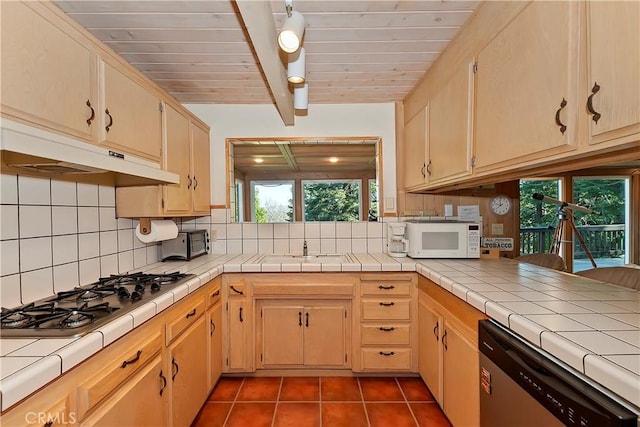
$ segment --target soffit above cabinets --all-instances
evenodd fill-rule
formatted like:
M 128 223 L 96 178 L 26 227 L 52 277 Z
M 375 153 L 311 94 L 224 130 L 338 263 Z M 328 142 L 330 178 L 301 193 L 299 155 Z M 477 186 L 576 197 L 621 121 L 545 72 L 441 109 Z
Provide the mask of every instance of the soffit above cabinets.
M 136 1 L 92 0 L 88 1 L 54 1 L 62 10 L 182 103 L 249 104 L 274 103 L 234 2 L 228 0 Z M 305 15 L 306 29 L 303 44 L 306 50 L 306 65 L 310 103 L 357 103 L 401 101 L 415 85 L 472 14 L 480 1 L 449 1 L 431 0 L 409 1 L 350 1 L 294 0 L 294 9 Z M 276 28 L 280 29 L 286 16 L 284 1 L 271 1 L 271 7 Z M 280 58 L 285 68 L 287 59 L 282 53 Z

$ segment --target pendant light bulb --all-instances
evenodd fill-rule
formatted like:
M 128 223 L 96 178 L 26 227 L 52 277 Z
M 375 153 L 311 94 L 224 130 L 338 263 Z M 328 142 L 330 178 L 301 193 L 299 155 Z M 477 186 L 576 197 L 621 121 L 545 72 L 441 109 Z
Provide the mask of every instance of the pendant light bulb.
M 292 11 L 290 16 L 287 17 L 278 35 L 278 44 L 283 51 L 287 53 L 292 53 L 297 51 L 300 47 L 305 28 L 304 27 L 304 18 L 302 14 L 296 11 Z
M 297 53 L 289 54 L 289 60 L 287 70 L 287 78 L 290 83 L 295 84 L 300 84 L 305 82 L 306 60 L 306 55 L 305 48 L 300 48 Z

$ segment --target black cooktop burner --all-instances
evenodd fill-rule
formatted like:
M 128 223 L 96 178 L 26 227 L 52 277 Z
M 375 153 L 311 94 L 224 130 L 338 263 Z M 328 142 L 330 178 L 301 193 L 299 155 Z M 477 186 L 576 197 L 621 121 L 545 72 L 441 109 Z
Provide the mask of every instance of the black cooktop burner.
M 155 274 L 138 273 L 105 277 L 94 283 L 58 293 L 54 296 L 11 309 L 1 308 L 0 313 L 0 334 L 4 337 L 44 337 L 79 336 L 91 331 L 100 325 L 114 319 L 114 315 L 128 312 L 143 303 L 171 289 L 182 281 L 194 276 L 176 272 L 175 273 Z

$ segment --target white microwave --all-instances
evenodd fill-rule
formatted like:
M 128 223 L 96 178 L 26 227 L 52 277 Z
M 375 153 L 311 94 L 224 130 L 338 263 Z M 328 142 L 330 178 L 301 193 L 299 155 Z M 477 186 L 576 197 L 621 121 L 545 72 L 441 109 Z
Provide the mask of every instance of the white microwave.
M 442 221 L 435 221 L 431 222 L 406 222 L 405 236 L 409 242 L 408 256 L 414 258 L 480 258 L 480 250 L 481 226 L 477 223 Z

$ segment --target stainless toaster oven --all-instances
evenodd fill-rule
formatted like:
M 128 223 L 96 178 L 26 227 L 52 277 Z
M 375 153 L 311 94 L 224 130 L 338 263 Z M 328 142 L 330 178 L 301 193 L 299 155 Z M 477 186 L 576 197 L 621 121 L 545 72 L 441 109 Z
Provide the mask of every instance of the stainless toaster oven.
M 196 230 L 194 231 L 187 231 L 179 232 L 177 237 L 173 239 L 167 240 L 161 242 L 161 260 L 189 260 L 209 252 L 209 238 L 207 230 Z

